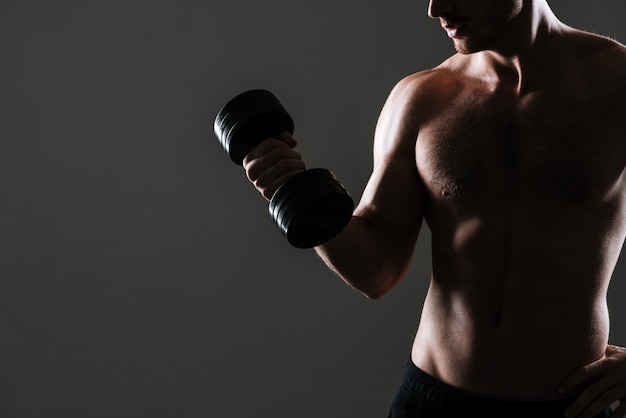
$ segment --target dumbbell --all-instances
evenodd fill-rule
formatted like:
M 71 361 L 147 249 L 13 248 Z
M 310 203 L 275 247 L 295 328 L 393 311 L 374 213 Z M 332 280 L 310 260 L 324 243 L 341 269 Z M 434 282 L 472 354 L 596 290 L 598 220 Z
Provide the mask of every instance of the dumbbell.
M 322 168 L 313 168 L 301 172 L 290 178 L 278 188 L 270 199 L 269 210 L 271 218 L 291 245 L 297 248 L 311 248 L 329 241 L 345 227 L 351 218 L 354 208 L 354 202 L 346 190 L 330 171 Z M 262 141 L 267 138 L 275 138 L 282 132 L 294 133 L 294 121 L 274 94 L 266 90 L 250 90 L 239 95 L 228 102 L 217 114 L 214 124 L 214 131 L 222 146 L 236 164 L 241 165 L 245 156 Z

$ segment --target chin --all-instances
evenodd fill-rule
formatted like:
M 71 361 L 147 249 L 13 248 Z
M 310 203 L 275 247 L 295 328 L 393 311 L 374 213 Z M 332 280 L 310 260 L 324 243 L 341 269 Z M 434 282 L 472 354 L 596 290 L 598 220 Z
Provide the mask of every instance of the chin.
M 464 55 L 468 55 L 473 53 L 476 51 L 473 51 L 461 46 L 459 46 L 455 44 L 455 49 L 457 53 Z
M 467 38 L 463 39 L 458 39 L 454 41 L 454 47 L 457 53 L 467 55 L 483 51 L 489 49 L 486 45 L 482 45 L 479 43 Z
M 460 54 L 467 55 L 472 54 L 476 52 L 479 52 L 479 49 L 471 48 L 469 47 L 465 44 L 455 43 L 454 45 L 456 52 Z

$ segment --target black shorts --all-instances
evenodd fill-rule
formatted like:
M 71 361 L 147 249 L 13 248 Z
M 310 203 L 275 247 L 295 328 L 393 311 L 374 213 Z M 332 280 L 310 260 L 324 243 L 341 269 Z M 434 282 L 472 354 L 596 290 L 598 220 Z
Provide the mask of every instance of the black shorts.
M 506 401 L 475 395 L 464 390 L 449 385 L 429 375 L 418 368 L 409 360 L 405 370 L 402 383 L 394 399 L 388 418 L 458 418 L 475 416 L 483 418 L 563 418 L 565 409 L 572 403 L 574 399 L 569 399 L 539 402 L 524 402 Z M 610 409 L 598 415 L 598 418 L 609 417 Z

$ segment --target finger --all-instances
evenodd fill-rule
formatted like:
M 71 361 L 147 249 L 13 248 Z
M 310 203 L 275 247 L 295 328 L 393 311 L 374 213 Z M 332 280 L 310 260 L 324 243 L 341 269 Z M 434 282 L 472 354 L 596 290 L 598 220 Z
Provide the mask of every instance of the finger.
M 278 189 L 281 186 L 288 180 L 292 177 L 300 173 L 305 170 L 299 169 L 287 172 L 273 182 L 271 186 L 267 188 L 267 191 L 263 194 L 267 199 L 271 199 Z
M 271 187 L 273 183 L 279 182 L 281 178 L 283 183 L 286 179 L 282 179 L 286 175 L 291 178 L 290 173 L 295 173 L 304 171 L 304 165 L 301 160 L 281 160 L 269 168 L 268 168 L 256 178 L 252 181 L 257 188 L 264 188 Z
M 624 395 L 623 388 L 618 385 L 614 378 L 606 378 L 589 385 L 572 403 L 566 411 L 566 417 L 578 417 L 589 408 L 596 403 L 603 403 L 605 407 L 609 405 L 616 400 L 620 399 Z
M 262 173 L 253 183 L 257 189 L 261 192 L 266 199 L 270 199 L 273 195 L 277 188 L 294 175 L 304 171 L 304 165 L 301 160 L 282 160 L 277 163 Z
M 563 395 L 570 393 L 581 387 L 582 385 L 587 384 L 592 380 L 597 379 L 603 372 L 604 358 L 587 365 L 578 370 L 565 380 L 558 389 L 558 392 Z
M 613 388 L 613 389 L 606 391 L 600 395 L 592 402 L 585 408 L 584 408 L 578 413 L 574 412 L 572 416 L 580 418 L 592 418 L 597 416 L 601 412 L 607 409 L 613 403 L 620 398 L 622 391 L 620 388 Z M 570 412 L 569 410 L 565 412 L 568 417 L 567 412 Z
M 287 169 L 291 170 L 298 166 L 302 166 L 304 169 L 304 164 L 299 153 L 289 148 L 278 147 L 257 158 L 244 161 L 244 167 L 249 180 L 253 182 L 257 181 L 260 177 L 283 169 Z M 287 163 L 287 166 L 282 165 Z
M 277 149 L 284 149 L 288 150 L 294 148 L 284 140 L 275 138 L 267 138 L 254 147 L 251 151 L 247 153 L 243 160 L 243 164 L 245 168 L 247 163 L 251 161 L 259 158 Z

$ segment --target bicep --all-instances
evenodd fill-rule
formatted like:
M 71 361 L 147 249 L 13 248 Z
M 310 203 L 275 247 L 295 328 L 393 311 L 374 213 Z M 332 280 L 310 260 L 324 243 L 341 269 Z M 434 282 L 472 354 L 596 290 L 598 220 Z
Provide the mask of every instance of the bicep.
M 398 263 L 409 263 L 419 232 L 423 217 L 426 192 L 416 166 L 415 146 L 419 129 L 419 107 L 413 86 L 400 83 L 392 92 L 381 113 L 377 127 L 374 142 L 374 169 L 354 214 L 366 220 L 390 249 L 391 256 L 399 258 Z

